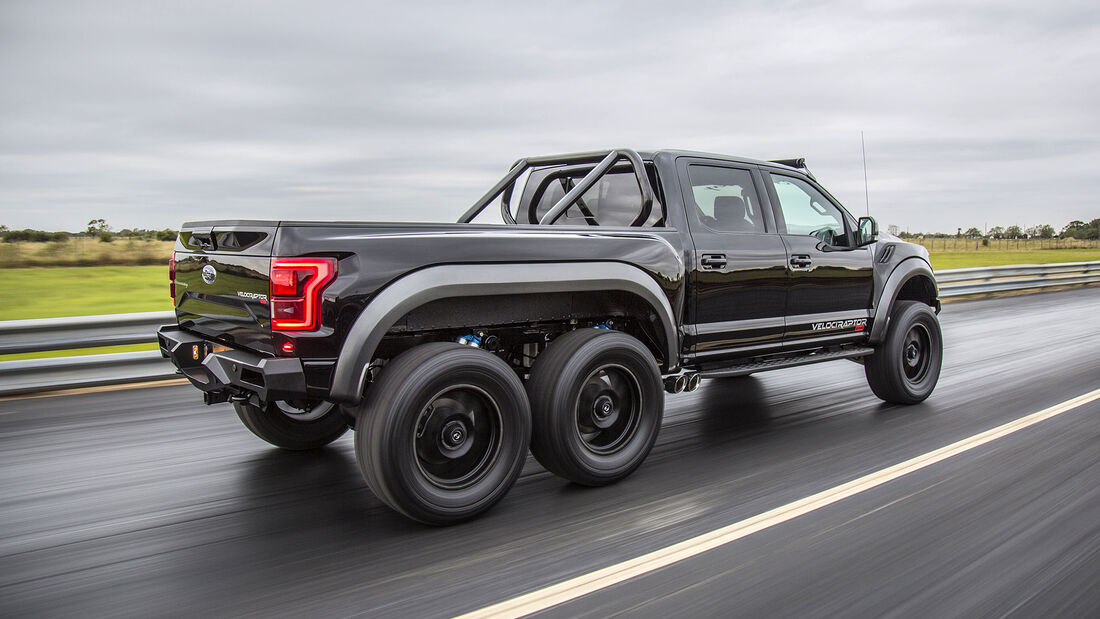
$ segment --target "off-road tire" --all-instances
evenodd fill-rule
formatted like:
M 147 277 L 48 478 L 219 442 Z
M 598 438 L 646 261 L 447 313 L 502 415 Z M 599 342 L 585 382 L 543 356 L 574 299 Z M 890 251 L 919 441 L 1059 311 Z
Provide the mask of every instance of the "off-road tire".
M 506 494 L 520 473 L 526 458 L 531 431 L 530 408 L 520 379 L 506 363 L 491 353 L 460 344 L 439 342 L 420 345 L 401 354 L 388 362 L 368 389 L 363 403 L 355 410 L 360 417 L 355 440 L 356 458 L 368 486 L 380 500 L 408 517 L 430 525 L 448 525 L 467 520 L 489 509 Z
M 283 412 L 276 403 L 272 402 L 263 408 L 247 403 L 233 403 L 237 415 L 245 426 L 258 437 L 279 448 L 297 451 L 321 448 L 341 437 L 348 428 L 348 418 L 339 406 L 332 405 L 331 410 L 319 418 L 310 420 L 298 420 Z
M 663 416 L 664 394 L 660 373 L 652 353 L 637 339 L 625 333 L 596 329 L 580 329 L 560 336 L 537 358 L 526 386 L 532 407 L 533 429 L 531 451 L 546 469 L 575 483 L 588 486 L 606 485 L 623 479 L 639 467 L 650 451 L 657 437 Z
M 901 404 L 913 404 L 925 400 L 932 392 L 938 380 L 942 364 L 943 346 L 941 329 L 936 315 L 928 305 L 917 301 L 898 301 L 892 312 L 884 339 L 875 353 L 865 358 L 864 366 L 868 384 L 876 396 L 887 402 Z

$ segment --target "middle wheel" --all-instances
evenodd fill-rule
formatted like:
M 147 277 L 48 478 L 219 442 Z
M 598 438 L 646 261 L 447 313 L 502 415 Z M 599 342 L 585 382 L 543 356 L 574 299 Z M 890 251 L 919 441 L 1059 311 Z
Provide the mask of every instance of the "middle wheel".
M 532 409 L 532 453 L 546 469 L 575 483 L 591 486 L 605 485 L 625 478 L 643 462 L 655 442 L 663 415 L 664 397 L 660 373 L 652 353 L 637 339 L 624 333 L 597 329 L 580 329 L 560 336 L 537 359 L 526 384 Z
M 482 513 L 503 497 L 520 473 L 525 461 L 530 434 L 530 414 L 527 399 L 518 376 L 506 363 L 489 352 L 454 343 L 438 342 L 419 345 L 398 355 L 385 366 L 355 413 L 361 416 L 355 442 L 357 459 L 368 486 L 382 501 L 411 518 L 433 525 L 451 525 Z

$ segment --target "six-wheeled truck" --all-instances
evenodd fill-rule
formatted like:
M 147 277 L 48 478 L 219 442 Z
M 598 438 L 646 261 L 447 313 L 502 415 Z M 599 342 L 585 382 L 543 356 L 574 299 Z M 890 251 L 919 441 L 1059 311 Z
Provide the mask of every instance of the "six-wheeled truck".
M 378 498 L 411 518 L 430 524 L 450 524 L 478 515 L 502 498 L 519 474 L 529 449 L 546 469 L 577 484 L 596 486 L 620 481 L 643 463 L 660 430 L 665 393 L 696 389 L 700 382 L 843 358 L 863 364 L 873 394 L 890 403 L 909 404 L 927 399 L 938 380 L 942 355 L 938 292 L 926 249 L 878 232 L 873 218 L 854 218 L 810 174 L 802 160 L 762 161 L 693 152 L 615 150 L 522 159 L 454 224 L 268 221 L 196 221 L 182 226 L 170 269 L 177 322 L 158 331 L 161 350 L 212 404 L 230 401 L 244 425 L 260 438 L 283 449 L 318 449 L 354 429 L 357 460 L 368 485 Z M 476 223 L 488 217 L 499 201 L 498 223 Z

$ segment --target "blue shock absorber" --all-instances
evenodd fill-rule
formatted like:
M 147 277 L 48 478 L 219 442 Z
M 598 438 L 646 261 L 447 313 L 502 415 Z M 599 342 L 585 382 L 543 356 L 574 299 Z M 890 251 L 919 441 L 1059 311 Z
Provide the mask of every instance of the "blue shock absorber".
M 477 334 L 468 334 L 458 338 L 457 343 L 464 345 L 480 348 L 482 344 L 482 337 Z

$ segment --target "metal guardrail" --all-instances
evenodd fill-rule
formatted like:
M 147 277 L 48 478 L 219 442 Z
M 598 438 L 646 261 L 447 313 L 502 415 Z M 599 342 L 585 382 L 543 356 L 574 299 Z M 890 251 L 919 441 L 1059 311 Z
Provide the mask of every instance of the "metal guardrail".
M 52 390 L 158 380 L 176 377 L 175 368 L 156 351 L 88 355 L 29 360 L 0 361 L 0 397 Z M 156 329 L 161 325 L 176 322 L 174 313 L 170 311 L 129 314 L 8 321 L 0 321 L 0 354 L 24 353 L 156 342 Z M 972 295 L 1100 283 L 1100 261 L 1035 265 L 1019 265 L 943 270 L 936 272 L 941 298 L 952 298 Z
M 156 330 L 161 325 L 175 322 L 175 314 L 171 311 L 126 314 L 4 321 L 0 321 L 0 354 L 16 354 L 106 346 L 151 343 L 156 342 Z
M 0 362 L 0 396 L 11 396 L 56 390 L 153 381 L 178 378 L 175 367 L 162 357 L 159 351 L 141 351 L 124 353 L 97 354 L 83 356 Z
M 176 377 L 175 368 L 160 356 L 159 350 L 134 352 L 84 355 L 27 360 L 0 361 L 0 397 L 43 391 L 157 380 Z M 23 320 L 0 321 L 0 354 L 16 354 L 135 344 L 156 343 L 156 328 L 176 321 L 174 311 Z
M 1018 265 L 941 270 L 935 273 L 942 298 L 946 298 L 1000 292 L 1029 290 L 1060 286 L 1080 285 L 1100 282 L 1100 261 L 1063 263 L 1032 265 Z

